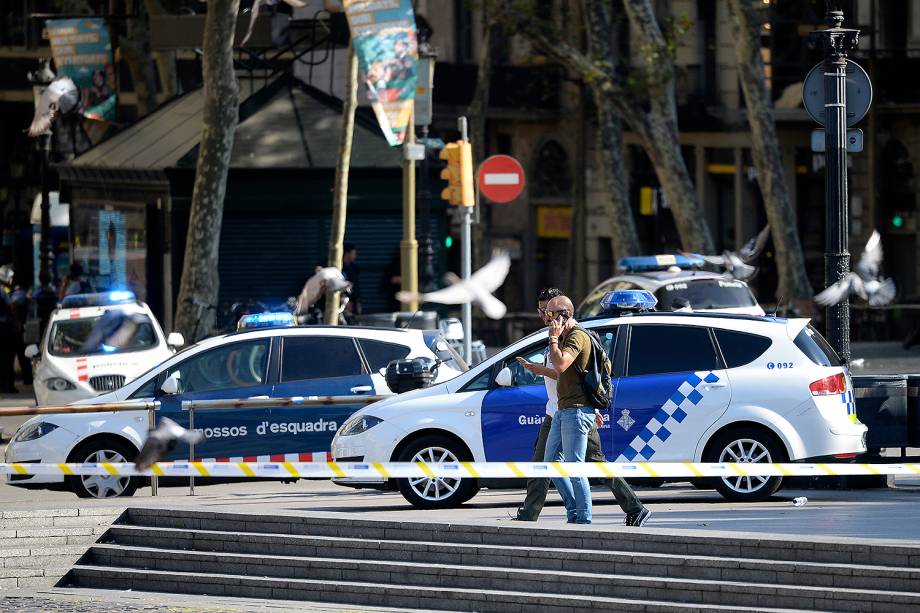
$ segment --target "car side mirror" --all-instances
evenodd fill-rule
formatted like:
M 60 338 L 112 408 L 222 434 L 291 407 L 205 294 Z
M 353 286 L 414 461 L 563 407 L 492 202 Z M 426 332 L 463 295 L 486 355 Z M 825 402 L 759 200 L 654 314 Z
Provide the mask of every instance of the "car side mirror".
M 32 344 L 25 348 L 24 354 L 26 358 L 31 359 L 37 357 L 40 353 L 38 346 L 36 344 Z
M 387 368 L 386 367 L 381 367 L 378 372 L 381 376 L 386 377 L 387 372 Z
M 513 383 L 513 376 L 511 370 L 507 367 L 503 367 L 500 371 L 495 378 L 495 383 L 502 387 L 511 387 Z
M 181 385 L 181 377 L 179 372 L 170 374 L 162 384 L 160 390 L 167 395 L 175 395 L 180 393 Z
M 184 337 L 181 333 L 177 332 L 171 332 L 167 337 L 166 344 L 171 347 L 177 348 L 181 347 L 185 345 L 185 341 Z

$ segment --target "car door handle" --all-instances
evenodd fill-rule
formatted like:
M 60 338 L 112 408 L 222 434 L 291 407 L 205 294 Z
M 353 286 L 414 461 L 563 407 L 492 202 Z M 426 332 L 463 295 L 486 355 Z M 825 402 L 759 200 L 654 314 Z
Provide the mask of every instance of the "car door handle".
M 251 400 L 257 400 L 268 399 L 271 397 L 267 395 L 258 395 L 256 396 L 251 396 L 247 398 Z
M 720 381 L 716 382 L 706 383 L 705 386 L 707 389 L 710 388 L 723 388 L 727 387 L 727 383 L 723 381 Z
M 373 391 L 373 386 L 367 385 L 363 385 L 361 386 L 357 386 L 350 388 L 351 393 L 355 394 L 359 394 L 368 393 Z

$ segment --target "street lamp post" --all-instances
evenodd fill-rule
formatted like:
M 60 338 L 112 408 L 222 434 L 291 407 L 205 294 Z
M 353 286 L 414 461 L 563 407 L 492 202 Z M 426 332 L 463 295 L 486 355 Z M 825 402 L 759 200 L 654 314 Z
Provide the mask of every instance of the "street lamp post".
M 811 40 L 823 46 L 824 66 L 826 187 L 825 200 L 826 224 L 825 281 L 828 287 L 844 278 L 850 272 L 850 255 L 848 251 L 848 219 L 846 83 L 847 53 L 858 44 L 859 30 L 842 28 L 844 18 L 843 11 L 829 8 L 826 15 L 827 29 L 811 33 Z M 850 332 L 849 299 L 845 297 L 840 302 L 827 308 L 826 333 L 830 343 L 844 362 L 850 363 Z
M 420 267 L 420 291 L 425 292 L 430 292 L 437 289 L 434 255 L 434 249 L 431 228 L 431 196 L 429 186 L 429 159 L 428 155 L 429 143 L 429 125 L 431 118 L 431 109 L 433 104 L 432 93 L 434 65 L 438 54 L 426 42 L 419 45 L 419 54 L 420 58 L 418 79 L 423 81 L 427 92 L 426 107 L 422 113 L 416 116 L 423 118 L 420 122 L 420 132 L 425 153 L 422 163 L 422 174 L 420 184 L 420 201 L 421 206 L 419 211 L 420 229 L 419 245 Z

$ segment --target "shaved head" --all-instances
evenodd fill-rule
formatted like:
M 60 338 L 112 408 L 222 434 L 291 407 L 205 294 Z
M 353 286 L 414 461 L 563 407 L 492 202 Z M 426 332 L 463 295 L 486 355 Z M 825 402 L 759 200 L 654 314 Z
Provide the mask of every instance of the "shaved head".
M 572 302 L 566 295 L 560 295 L 550 300 L 546 308 L 551 311 L 558 311 L 565 310 L 571 316 L 575 310 Z

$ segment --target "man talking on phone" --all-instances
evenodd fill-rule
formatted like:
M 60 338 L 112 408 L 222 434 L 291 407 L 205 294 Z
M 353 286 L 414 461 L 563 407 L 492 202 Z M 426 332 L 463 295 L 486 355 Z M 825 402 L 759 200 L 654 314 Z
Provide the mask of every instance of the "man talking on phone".
M 516 359 L 525 370 L 544 377 L 547 393 L 546 416 L 543 421 L 536 441 L 532 461 L 537 462 L 544 460 L 547 439 L 557 408 L 557 397 L 556 380 L 558 375 L 550 358 L 548 347 L 544 361 L 545 365 L 534 364 L 520 357 Z M 607 482 L 618 503 L 626 515 L 625 524 L 629 526 L 642 526 L 652 514 L 642 504 L 632 489 L 622 478 L 617 477 Z M 524 502 L 513 519 L 521 521 L 536 521 L 544 506 L 550 479 L 534 478 L 527 480 L 527 494 Z M 595 414 L 595 424 L 588 436 L 586 454 L 588 461 L 605 461 L 598 430 L 604 423 L 598 410 Z M 544 323 L 549 326 L 552 320 L 547 308 L 549 301 L 563 294 L 557 288 L 545 288 L 539 293 L 537 310 Z

